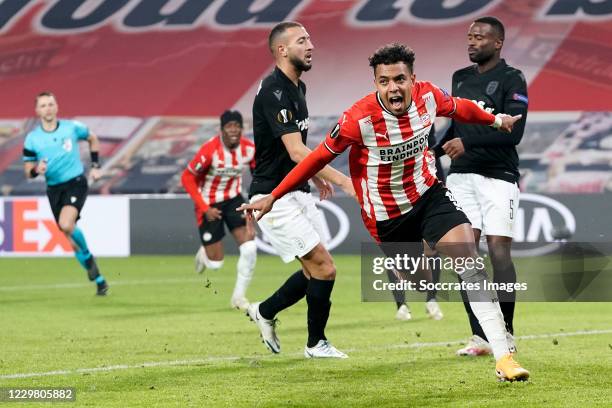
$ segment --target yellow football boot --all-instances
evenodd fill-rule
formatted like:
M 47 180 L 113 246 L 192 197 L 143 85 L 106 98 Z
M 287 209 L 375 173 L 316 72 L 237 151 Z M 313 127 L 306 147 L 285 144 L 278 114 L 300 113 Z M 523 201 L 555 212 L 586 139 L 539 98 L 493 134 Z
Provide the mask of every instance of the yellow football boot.
M 519 363 L 514 360 L 512 354 L 508 353 L 498 360 L 496 364 L 496 375 L 500 381 L 524 381 L 528 380 L 529 376 L 529 372 L 525 369 L 521 367 Z

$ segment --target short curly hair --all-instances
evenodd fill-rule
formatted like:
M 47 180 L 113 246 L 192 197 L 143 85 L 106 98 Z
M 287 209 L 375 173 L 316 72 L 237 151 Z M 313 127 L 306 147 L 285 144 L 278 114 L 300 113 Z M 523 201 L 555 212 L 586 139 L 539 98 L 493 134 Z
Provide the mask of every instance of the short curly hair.
M 373 55 L 369 57 L 369 65 L 375 70 L 377 66 L 381 64 L 385 65 L 389 65 L 401 62 L 404 62 L 412 74 L 415 58 L 415 53 L 411 48 L 403 44 L 395 42 L 381 47 L 376 50 Z

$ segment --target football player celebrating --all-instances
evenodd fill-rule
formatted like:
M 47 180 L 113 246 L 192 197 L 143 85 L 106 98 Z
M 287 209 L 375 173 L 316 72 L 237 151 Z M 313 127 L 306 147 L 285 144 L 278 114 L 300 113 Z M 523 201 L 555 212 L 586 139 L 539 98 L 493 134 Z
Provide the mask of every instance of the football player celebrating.
M 256 211 L 258 219 L 272 209 L 273 204 L 292 188 L 310 178 L 350 146 L 349 164 L 351 176 L 361 207 L 362 219 L 376 242 L 420 242 L 423 238 L 430 247 L 451 258 L 476 259 L 478 255 L 469 221 L 455 203 L 451 195 L 435 176 L 435 160 L 427 146 L 429 132 L 437 115 L 449 117 L 459 121 L 491 126 L 509 133 L 520 116 L 492 115 L 468 99 L 454 98 L 431 83 L 417 81 L 413 70 L 414 52 L 403 44 L 393 43 L 378 49 L 369 59 L 374 72 L 376 91 L 361 99 L 344 113 L 337 124 L 322 143 L 290 172 L 271 194 L 249 205 L 244 205 L 238 210 Z M 496 362 L 496 375 L 503 380 L 526 380 L 530 374 L 515 361 L 509 349 L 504 322 L 496 292 L 485 289 L 487 275 L 481 263 L 474 262 L 460 274 L 462 280 L 476 289 L 468 292 L 471 307 L 491 344 Z M 507 136 L 499 132 L 499 137 Z

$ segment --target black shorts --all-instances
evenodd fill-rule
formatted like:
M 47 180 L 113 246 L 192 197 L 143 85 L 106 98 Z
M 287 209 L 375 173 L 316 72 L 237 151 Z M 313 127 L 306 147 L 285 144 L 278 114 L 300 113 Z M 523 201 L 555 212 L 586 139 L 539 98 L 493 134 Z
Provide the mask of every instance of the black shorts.
M 241 194 L 231 199 L 213 204 L 212 207 L 218 208 L 222 213 L 222 218 L 214 221 L 208 221 L 204 214 L 202 223 L 199 226 L 199 235 L 202 245 L 211 245 L 221 240 L 225 234 L 223 224 L 224 222 L 230 232 L 236 228 L 246 226 L 246 223 L 244 214 L 235 210 L 244 203 L 246 202 Z
M 378 235 L 381 242 L 420 242 L 424 239 L 430 247 L 434 248 L 438 241 L 449 231 L 456 226 L 465 223 L 470 223 L 467 217 L 458 207 L 450 192 L 442 183 L 438 183 L 430 187 L 414 206 L 411 211 L 398 217 L 376 223 Z
M 76 208 L 78 212 L 77 220 L 80 218 L 80 213 L 87 197 L 88 187 L 87 180 L 84 175 L 80 175 L 63 183 L 47 187 L 47 194 L 54 217 L 57 223 L 59 220 L 60 212 L 64 206 L 72 206 Z

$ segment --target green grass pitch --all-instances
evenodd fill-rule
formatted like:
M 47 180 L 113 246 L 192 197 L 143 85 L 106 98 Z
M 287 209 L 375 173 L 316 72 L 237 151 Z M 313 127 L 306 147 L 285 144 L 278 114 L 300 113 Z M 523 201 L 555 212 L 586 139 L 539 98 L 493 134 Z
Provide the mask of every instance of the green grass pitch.
M 278 330 L 283 353 L 271 356 L 260 341 L 257 329 L 242 313 L 229 308 L 229 298 L 235 276 L 235 257 L 228 257 L 222 270 L 210 276 L 211 285 L 207 288 L 202 277 L 193 273 L 192 257 L 133 257 L 122 259 L 100 259 L 98 264 L 112 286 L 108 298 L 99 298 L 74 259 L 30 259 L 0 258 L 0 387 L 76 387 L 76 402 L 60 406 L 123 407 L 230 407 L 329 406 L 348 407 L 469 406 L 520 407 L 549 406 L 611 406 L 612 379 L 612 303 L 518 303 L 515 325 L 518 337 L 518 360 L 531 371 L 532 379 L 525 383 L 497 383 L 492 358 L 460 358 L 453 355 L 460 342 L 468 337 L 468 324 L 461 303 L 441 303 L 446 318 L 437 322 L 426 319 L 423 302 L 412 302 L 413 321 L 395 321 L 393 303 L 361 303 L 360 295 L 359 257 L 335 256 L 338 272 L 327 334 L 332 343 L 350 355 L 349 360 L 335 361 L 305 360 L 302 353 L 306 338 L 305 301 L 280 314 Z M 249 298 L 256 301 L 270 294 L 296 268 L 298 264 L 283 265 L 277 257 L 260 256 Z M 40 402 L 18 406 L 49 406 Z

